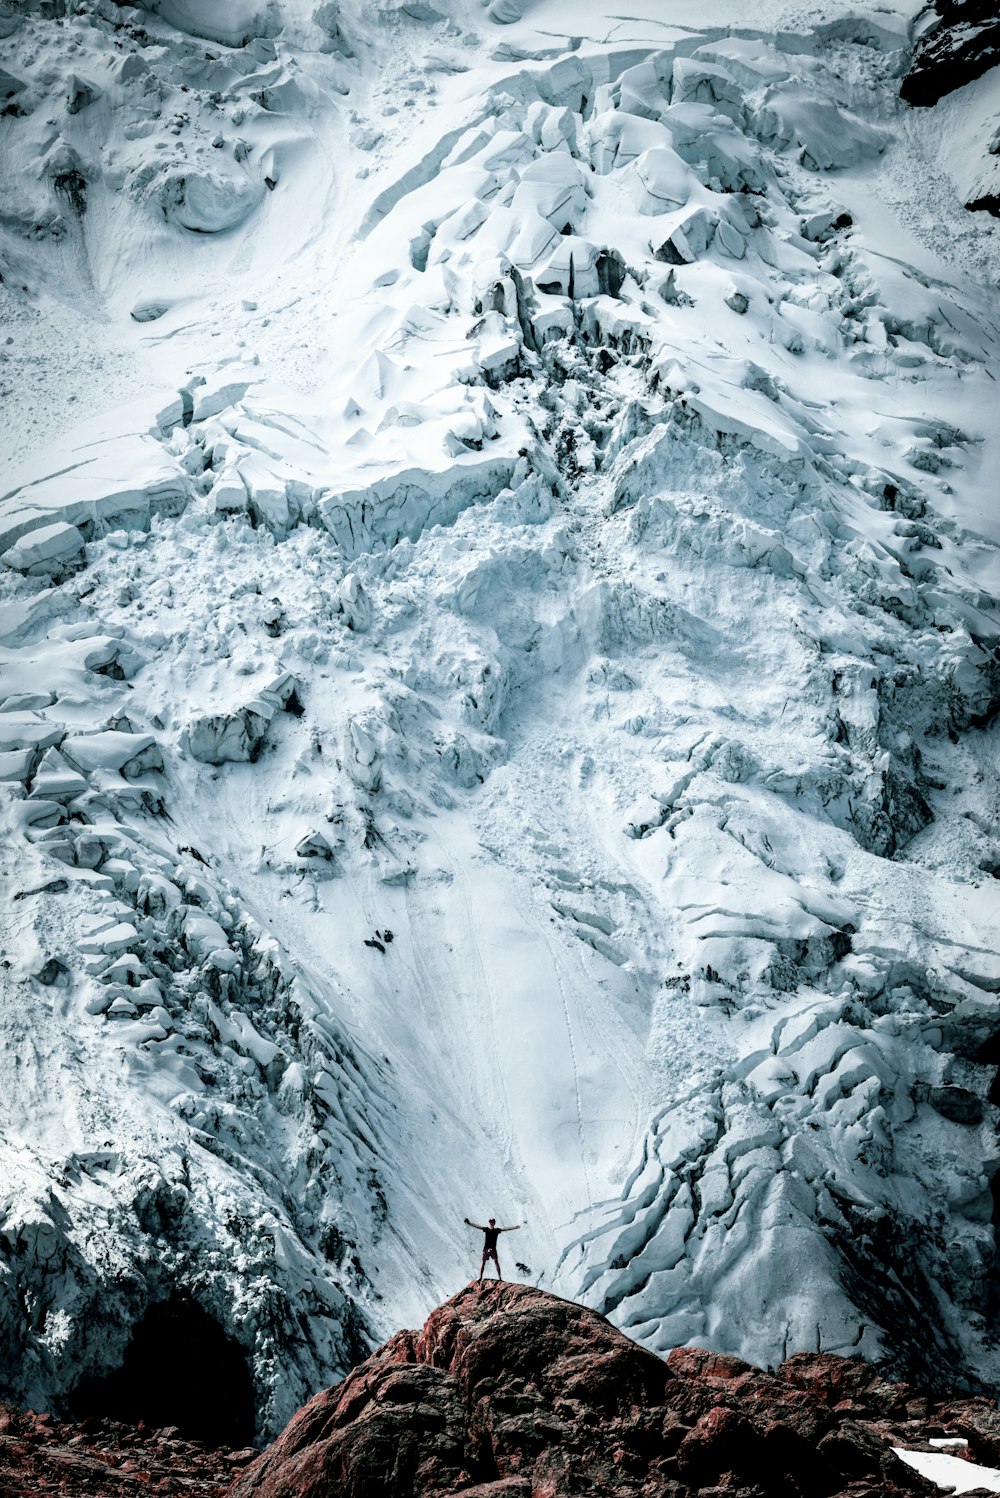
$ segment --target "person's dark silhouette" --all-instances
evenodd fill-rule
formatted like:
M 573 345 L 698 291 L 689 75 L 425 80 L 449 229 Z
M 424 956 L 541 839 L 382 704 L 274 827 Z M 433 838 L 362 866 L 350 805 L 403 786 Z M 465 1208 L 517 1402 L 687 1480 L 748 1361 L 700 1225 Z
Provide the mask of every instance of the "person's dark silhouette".
M 501 1233 L 519 1230 L 523 1224 L 519 1224 L 509 1227 L 497 1227 L 495 1219 L 491 1217 L 488 1226 L 472 1223 L 469 1218 L 464 1219 L 465 1223 L 484 1233 L 484 1244 L 480 1270 L 478 1278 L 481 1283 L 487 1262 L 490 1258 L 495 1263 L 498 1280 L 502 1282 L 503 1278 L 500 1268 L 497 1250 L 498 1237 Z

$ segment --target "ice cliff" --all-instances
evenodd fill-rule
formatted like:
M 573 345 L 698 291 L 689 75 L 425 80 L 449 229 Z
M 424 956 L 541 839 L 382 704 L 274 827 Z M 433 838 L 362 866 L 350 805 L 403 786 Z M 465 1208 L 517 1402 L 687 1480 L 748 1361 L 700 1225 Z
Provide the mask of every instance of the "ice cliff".
M 468 1277 L 464 1215 L 524 1216 L 516 1273 L 589 1303 L 657 1353 L 690 1341 L 771 1364 L 795 1352 L 858 1352 L 903 1373 L 997 1386 L 996 1073 L 1000 1058 L 997 520 L 1000 224 L 967 208 L 969 172 L 986 171 L 995 69 L 918 108 L 898 97 L 922 36 L 914 5 L 787 7 L 644 0 L 625 18 L 595 0 L 365 3 L 8 0 L 0 5 L 0 454 L 0 816 L 3 820 L 0 1149 L 0 1394 L 72 1410 L 83 1384 L 113 1373 L 156 1306 L 195 1304 L 247 1359 L 260 1431 L 274 1433 L 310 1394 Z

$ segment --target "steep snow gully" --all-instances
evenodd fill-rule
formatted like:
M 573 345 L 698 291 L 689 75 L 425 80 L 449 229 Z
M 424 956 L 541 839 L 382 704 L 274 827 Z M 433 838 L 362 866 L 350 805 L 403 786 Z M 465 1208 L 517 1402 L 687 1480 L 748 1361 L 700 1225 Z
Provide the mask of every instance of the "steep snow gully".
M 0 815 L 3 819 L 0 1114 L 0 1394 L 71 1411 L 127 1383 L 133 1404 L 183 1327 L 210 1317 L 204 1381 L 244 1366 L 260 1436 L 399 1325 L 418 1324 L 475 1266 L 463 1216 L 525 1217 L 515 1273 L 593 1306 L 658 1353 L 691 1341 L 770 1364 L 797 1351 L 857 1352 L 926 1379 L 1000 1385 L 998 888 L 999 224 L 964 204 L 995 158 L 996 70 L 919 109 L 898 98 L 922 20 L 915 5 L 755 6 L 753 30 L 737 0 L 637 0 L 623 16 L 596 0 L 278 0 L 0 1 L 0 455 Z

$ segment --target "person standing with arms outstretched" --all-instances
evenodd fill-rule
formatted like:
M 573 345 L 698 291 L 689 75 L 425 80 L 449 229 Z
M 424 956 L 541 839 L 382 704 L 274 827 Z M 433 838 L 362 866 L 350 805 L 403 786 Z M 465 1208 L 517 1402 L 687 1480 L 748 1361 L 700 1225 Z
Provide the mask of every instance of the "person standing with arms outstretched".
M 488 1226 L 483 1226 L 472 1222 L 467 1218 L 463 1219 L 466 1224 L 484 1233 L 484 1243 L 479 1278 L 480 1283 L 488 1260 L 492 1259 L 496 1267 L 498 1281 L 502 1282 L 503 1278 L 500 1268 L 497 1250 L 498 1237 L 501 1233 L 519 1230 L 523 1223 L 509 1227 L 497 1227 L 494 1218 L 490 1217 Z

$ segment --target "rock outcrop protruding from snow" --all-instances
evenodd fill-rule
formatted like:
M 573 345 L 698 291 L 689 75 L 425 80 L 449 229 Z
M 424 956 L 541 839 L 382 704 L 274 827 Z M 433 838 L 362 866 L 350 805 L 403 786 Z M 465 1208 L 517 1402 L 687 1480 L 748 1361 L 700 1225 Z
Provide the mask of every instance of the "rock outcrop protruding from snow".
M 925 107 L 934 105 L 941 98 L 973 81 L 1000 64 L 1000 20 L 993 0 L 936 0 L 921 20 L 921 32 L 910 67 L 901 84 L 901 97 L 911 104 Z
M 923 11 L 917 21 L 918 37 L 908 72 L 902 80 L 900 95 L 909 104 L 933 111 L 929 134 L 934 142 L 941 166 L 957 187 L 967 208 L 1000 217 L 1000 115 L 997 108 L 996 80 L 1000 66 L 1000 17 L 992 0 L 940 0 Z
M 421 1332 L 400 1332 L 341 1384 L 314 1397 L 267 1452 L 236 1479 L 229 1498 L 357 1498 L 376 1491 L 385 1498 L 516 1498 L 619 1494 L 624 1498 L 684 1498 L 724 1492 L 738 1498 L 830 1498 L 840 1494 L 927 1494 L 935 1490 L 904 1459 L 911 1447 L 930 1452 L 928 1428 L 955 1433 L 955 1449 L 991 1464 L 1000 1458 L 1000 1423 L 994 1401 L 935 1402 L 905 1384 L 890 1383 L 861 1362 L 824 1355 L 797 1355 L 770 1373 L 733 1358 L 684 1347 L 663 1362 L 638 1348 L 593 1312 L 526 1286 L 489 1283 L 467 1288 L 432 1314 Z

